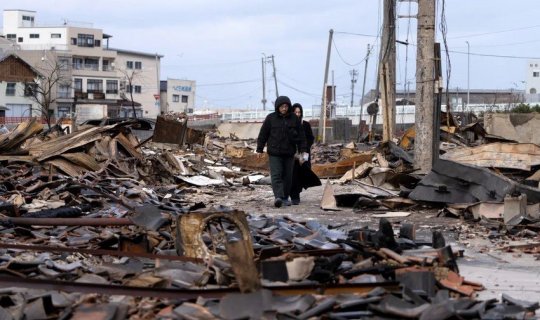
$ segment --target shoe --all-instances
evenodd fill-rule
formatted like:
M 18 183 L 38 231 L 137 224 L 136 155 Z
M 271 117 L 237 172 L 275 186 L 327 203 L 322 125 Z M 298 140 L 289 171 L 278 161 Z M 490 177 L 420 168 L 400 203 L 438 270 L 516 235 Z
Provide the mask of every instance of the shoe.
M 300 203 L 300 199 L 291 199 L 292 205 L 299 205 Z
M 282 199 L 284 207 L 285 206 L 291 206 L 291 201 L 287 199 Z
M 274 206 L 278 208 L 282 206 L 283 202 L 284 201 L 280 198 L 276 198 L 274 202 Z

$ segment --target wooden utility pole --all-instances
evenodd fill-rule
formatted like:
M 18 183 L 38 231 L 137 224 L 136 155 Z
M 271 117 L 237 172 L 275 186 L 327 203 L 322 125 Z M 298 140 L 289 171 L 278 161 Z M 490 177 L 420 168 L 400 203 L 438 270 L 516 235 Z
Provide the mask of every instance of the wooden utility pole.
M 279 97 L 277 81 L 277 78 L 275 64 L 274 55 L 273 55 L 271 56 L 270 56 L 272 63 L 273 71 L 273 75 L 274 79 L 275 87 L 276 98 Z
M 365 91 L 366 79 L 368 66 L 368 62 L 371 51 L 370 46 L 370 44 L 367 44 L 367 51 L 365 59 L 365 64 L 363 82 L 362 90 L 362 94 L 360 100 L 360 110 L 359 121 L 358 136 L 357 140 L 359 141 L 363 132 L 362 122 L 363 112 L 364 99 Z
M 416 134 L 414 146 L 414 166 L 422 173 L 427 173 L 432 169 L 433 155 L 432 145 L 434 138 L 434 134 L 439 134 L 438 132 L 434 133 L 433 121 L 434 111 L 435 71 L 434 51 L 435 33 L 435 0 L 418 0 L 417 58 L 416 77 L 416 103 L 415 118 Z
M 384 0 L 383 34 L 381 41 L 381 55 L 380 53 L 378 84 L 380 93 L 383 118 L 383 141 L 390 141 L 393 137 L 395 126 L 395 88 L 396 78 L 395 74 L 396 66 L 396 42 L 395 40 L 396 4 L 395 0 Z
M 267 103 L 266 94 L 266 74 L 265 69 L 266 57 L 263 57 L 262 60 L 262 98 L 261 103 L 262 101 L 263 110 L 266 111 L 266 101 Z
M 327 97 L 326 93 L 327 91 L 328 74 L 330 61 L 331 51 L 331 47 L 333 35 L 333 29 L 329 29 L 329 39 L 328 43 L 326 63 L 325 68 L 323 88 L 323 93 L 322 97 L 321 110 L 318 128 L 318 140 L 325 144 L 326 133 L 325 135 L 326 127 Z

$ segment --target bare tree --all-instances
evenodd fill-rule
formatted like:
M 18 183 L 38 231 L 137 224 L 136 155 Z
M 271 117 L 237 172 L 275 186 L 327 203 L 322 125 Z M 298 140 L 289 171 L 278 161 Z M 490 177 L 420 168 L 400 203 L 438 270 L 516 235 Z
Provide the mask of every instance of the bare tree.
M 54 109 L 52 109 L 58 98 L 59 86 L 71 87 L 71 78 L 66 70 L 68 70 L 68 66 L 64 63 L 60 62 L 57 56 L 50 54 L 42 56 L 41 62 L 36 64 L 35 68 L 39 73 L 38 77 L 35 78 L 33 82 L 26 83 L 25 88 L 25 95 L 35 101 L 38 106 L 31 109 L 31 114 L 38 113 L 42 119 L 46 122 L 49 128 L 51 128 L 51 120 L 54 114 Z
M 122 74 L 127 86 L 126 91 L 128 91 L 132 108 L 133 116 L 134 118 L 138 118 L 137 117 L 135 106 L 135 102 L 133 97 L 134 85 L 135 80 L 139 78 L 140 77 L 142 72 L 141 70 L 131 69 L 125 69 L 119 68 L 118 71 Z

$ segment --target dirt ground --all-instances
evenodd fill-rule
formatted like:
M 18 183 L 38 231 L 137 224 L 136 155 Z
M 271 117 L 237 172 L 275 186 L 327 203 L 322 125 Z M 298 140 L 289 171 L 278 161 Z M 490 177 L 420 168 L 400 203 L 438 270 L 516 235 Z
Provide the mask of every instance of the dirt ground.
M 393 223 L 396 234 L 399 230 L 399 225 L 406 222 L 416 224 L 417 237 L 430 241 L 432 229 L 442 230 L 445 235 L 446 241 L 454 247 L 464 251 L 464 256 L 458 260 L 461 275 L 468 280 L 481 283 L 487 288 L 479 294 L 479 299 L 499 298 L 504 292 L 515 298 L 526 300 L 540 301 L 540 263 L 534 255 L 514 252 L 504 252 L 497 247 L 501 246 L 500 240 L 488 239 L 488 230 L 478 227 L 474 223 L 461 220 L 457 218 L 437 217 L 438 210 L 430 208 L 415 208 L 408 217 L 400 218 L 387 218 Z M 232 187 L 228 188 L 224 187 L 192 194 L 189 197 L 194 201 L 201 201 L 208 205 L 221 205 L 241 210 L 251 215 L 282 216 L 286 215 L 298 221 L 316 220 L 321 223 L 347 230 L 369 226 L 376 229 L 379 219 L 371 216 L 375 213 L 383 213 L 387 211 L 369 211 L 355 212 L 350 208 L 343 208 L 339 211 L 325 211 L 320 208 L 320 203 L 323 192 L 324 182 L 323 186 L 315 187 L 304 191 L 301 195 L 301 205 L 278 208 L 273 207 L 273 195 L 270 185 L 256 185 Z M 333 185 L 336 194 L 355 191 L 352 186 Z M 525 241 L 512 241 L 504 244 L 521 244 Z

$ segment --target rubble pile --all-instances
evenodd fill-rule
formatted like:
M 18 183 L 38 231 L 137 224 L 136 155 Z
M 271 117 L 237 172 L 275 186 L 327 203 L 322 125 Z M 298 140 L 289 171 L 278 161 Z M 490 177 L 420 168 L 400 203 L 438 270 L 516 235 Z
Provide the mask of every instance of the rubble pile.
M 540 196 L 538 189 L 507 178 L 486 168 L 459 163 L 468 159 L 466 154 L 453 153 L 457 162 L 442 159 L 427 176 L 419 176 L 412 171 L 412 157 L 394 142 L 367 149 L 356 145 L 320 147 L 313 152 L 313 171 L 321 178 L 337 178 L 334 183 L 350 186 L 355 192 L 334 193 L 328 180 L 322 202 L 332 200 L 329 208 L 351 207 L 360 214 L 383 210 L 377 229 L 366 227 L 348 230 L 323 225 L 314 220 L 300 221 L 290 217 L 267 216 L 220 207 L 215 195 L 244 189 L 263 179 L 268 159 L 255 157 L 252 143 L 245 141 L 202 138 L 199 132 L 190 132 L 182 120 L 173 114 L 160 117 L 152 142 L 139 142 L 129 129 L 129 122 L 99 127 L 85 127 L 67 136 L 54 131 L 43 134 L 35 121 L 25 122 L 7 135 L 0 135 L 0 275 L 0 319 L 82 318 L 101 319 L 273 319 L 302 319 L 315 318 L 342 319 L 374 318 L 385 319 L 521 319 L 534 316 L 538 303 L 517 300 L 505 295 L 501 300 L 477 301 L 474 296 L 483 286 L 460 276 L 457 260 L 463 253 L 448 245 L 440 231 L 432 231 L 429 238 L 417 236 L 415 224 L 402 222 L 397 233 L 387 218 L 407 216 L 418 206 L 443 206 L 443 212 L 475 219 L 494 219 L 520 231 L 533 229 Z M 538 164 L 530 149 L 522 151 L 521 169 L 534 170 Z M 178 129 L 181 136 L 173 135 L 164 128 Z M 529 219 L 529 228 L 524 229 L 525 219 Z

